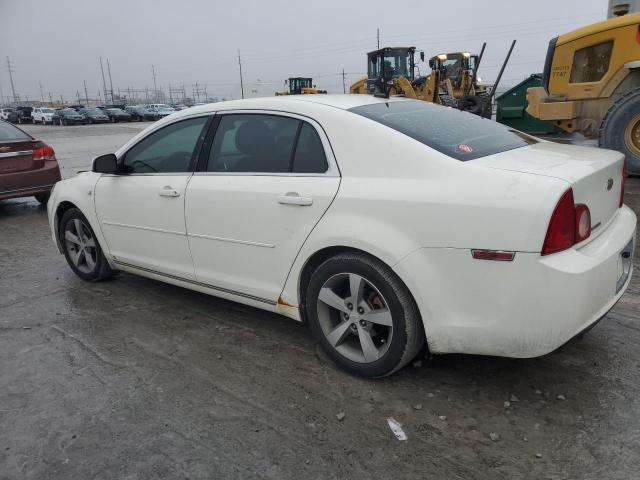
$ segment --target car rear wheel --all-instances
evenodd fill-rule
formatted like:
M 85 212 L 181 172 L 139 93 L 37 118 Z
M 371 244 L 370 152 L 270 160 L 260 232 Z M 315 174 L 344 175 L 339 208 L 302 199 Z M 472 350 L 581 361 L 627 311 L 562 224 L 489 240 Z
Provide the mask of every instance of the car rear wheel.
M 332 257 L 321 264 L 312 275 L 307 291 L 305 309 L 310 328 L 325 353 L 342 368 L 351 373 L 367 377 L 382 377 L 395 372 L 412 360 L 424 345 L 424 332 L 416 304 L 407 288 L 391 269 L 378 260 L 364 254 L 346 253 Z
M 113 276 L 115 272 L 110 267 L 103 253 L 94 233 L 85 216 L 76 208 L 71 208 L 65 212 L 60 221 L 59 228 L 59 234 L 64 254 L 69 265 L 76 275 L 86 281 L 95 282 L 104 280 Z
M 38 193 L 34 195 L 35 199 L 42 205 L 46 205 L 48 201 L 50 196 L 50 192 L 44 192 L 42 193 Z

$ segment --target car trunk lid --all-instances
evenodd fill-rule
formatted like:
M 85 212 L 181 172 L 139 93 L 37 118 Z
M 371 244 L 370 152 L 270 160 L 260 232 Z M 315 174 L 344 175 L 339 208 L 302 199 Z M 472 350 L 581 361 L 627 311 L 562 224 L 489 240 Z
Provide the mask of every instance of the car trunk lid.
M 541 142 L 533 145 L 503 152 L 474 160 L 472 164 L 498 169 L 551 177 L 564 180 L 573 190 L 575 204 L 586 204 L 590 211 L 592 228 L 596 234 L 598 227 L 606 225 L 613 216 L 619 207 L 622 176 L 622 163 L 625 157 L 618 152 L 607 150 L 570 145 L 557 144 L 549 142 Z
M 42 142 L 35 140 L 21 140 L 17 141 L 4 141 L 0 143 L 0 174 L 4 174 L 37 169 L 43 167 L 44 163 L 44 159 L 34 159 L 34 150 L 43 145 Z

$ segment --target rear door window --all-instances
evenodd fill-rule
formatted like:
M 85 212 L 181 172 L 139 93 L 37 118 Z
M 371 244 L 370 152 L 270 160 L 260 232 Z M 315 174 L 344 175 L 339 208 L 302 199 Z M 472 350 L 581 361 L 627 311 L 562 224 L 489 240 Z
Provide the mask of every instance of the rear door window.
M 349 110 L 402 133 L 444 154 L 461 161 L 466 161 L 526 146 L 538 142 L 535 138 L 488 119 L 455 109 L 421 101 L 397 100 L 371 104 L 353 108 Z
M 211 148 L 207 168 L 208 172 L 287 173 L 292 171 L 292 164 L 295 156 L 303 162 L 302 157 L 314 146 L 305 144 L 299 156 L 296 155 L 296 145 L 300 130 L 304 122 L 291 117 L 267 114 L 226 114 L 221 116 Z
M 327 171 L 328 165 L 322 142 L 315 128 L 306 122 L 302 122 L 296 147 L 293 162 L 292 172 L 297 173 L 323 173 Z

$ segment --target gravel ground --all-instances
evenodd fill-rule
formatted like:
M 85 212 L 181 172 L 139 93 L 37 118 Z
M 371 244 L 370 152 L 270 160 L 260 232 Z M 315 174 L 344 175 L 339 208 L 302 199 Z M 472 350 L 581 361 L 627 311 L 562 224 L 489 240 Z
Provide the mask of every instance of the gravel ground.
M 594 330 L 555 353 L 531 361 L 451 354 L 422 360 L 389 378 L 373 381 L 354 378 L 338 370 L 320 355 L 304 325 L 258 310 L 128 274 L 102 284 L 88 284 L 75 277 L 50 240 L 45 211 L 29 198 L 0 202 L 0 479 L 199 479 L 224 478 L 312 479 L 433 478 L 456 479 L 632 479 L 640 472 L 640 363 L 639 278 L 636 274 L 626 295 Z M 147 124 L 25 128 L 55 147 L 67 177 L 88 166 L 92 156 L 114 150 Z M 633 179 L 628 182 L 627 203 L 640 211 L 640 181 Z M 400 442 L 387 424 L 390 417 L 400 423 L 408 439 Z

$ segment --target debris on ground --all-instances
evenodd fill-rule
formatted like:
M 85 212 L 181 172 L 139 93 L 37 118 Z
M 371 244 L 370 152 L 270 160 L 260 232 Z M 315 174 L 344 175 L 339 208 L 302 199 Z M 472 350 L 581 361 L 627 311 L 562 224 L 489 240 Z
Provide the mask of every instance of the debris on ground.
M 510 398 L 510 402 L 518 402 L 518 400 L 519 400 L 517 396 L 512 394 Z
M 511 405 L 512 404 L 508 401 L 505 401 L 504 404 L 503 403 L 505 409 L 510 407 Z
M 559 400 L 563 401 L 567 399 L 566 398 L 563 394 L 560 394 L 555 397 Z
M 398 440 L 402 441 L 406 441 L 408 438 L 402 428 L 402 425 L 392 417 L 389 417 L 387 420 L 389 426 L 392 431 Z
M 430 393 L 427 393 L 427 397 L 429 398 L 433 398 L 434 396 L 434 394 L 432 392 L 428 392 Z
M 412 407 L 416 410 L 421 410 L 423 407 L 423 405 L 421 404 L 417 404 Z
M 343 411 L 336 414 L 336 417 L 338 421 L 342 421 L 346 416 L 346 413 Z
M 496 442 L 500 440 L 500 436 L 496 433 L 495 432 L 491 432 L 489 433 L 489 437 L 492 441 Z
M 445 421 L 447 418 L 448 417 L 444 415 L 440 415 L 438 418 L 442 421 Z
M 542 454 L 540 453 L 536 453 L 535 456 L 537 458 L 542 458 Z

